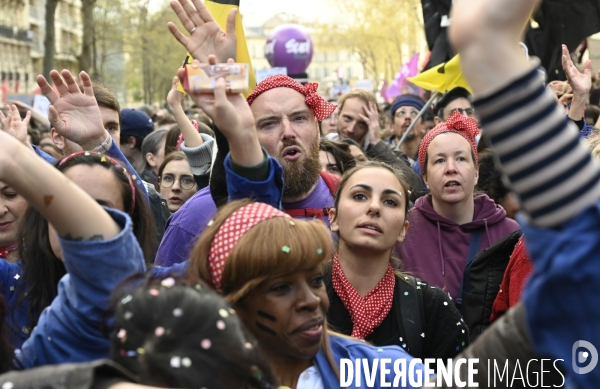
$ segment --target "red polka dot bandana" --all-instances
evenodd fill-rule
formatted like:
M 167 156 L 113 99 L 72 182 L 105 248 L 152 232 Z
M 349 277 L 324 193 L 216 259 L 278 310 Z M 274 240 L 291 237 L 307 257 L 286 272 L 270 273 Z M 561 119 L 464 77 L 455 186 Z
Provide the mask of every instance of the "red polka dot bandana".
M 388 270 L 384 276 L 375 287 L 363 298 L 347 279 L 342 270 L 338 258 L 338 252 L 333 257 L 332 274 L 332 283 L 335 291 L 342 301 L 346 309 L 350 314 L 353 324 L 352 336 L 360 339 L 364 339 L 373 332 L 373 330 L 379 326 L 387 316 L 391 310 L 393 302 L 395 282 L 396 282 L 392 266 L 388 263 Z
M 456 133 L 464 137 L 470 144 L 475 156 L 475 163 L 478 163 L 477 143 L 475 138 L 479 134 L 479 130 L 477 121 L 471 118 L 463 116 L 457 110 L 444 122 L 439 124 L 425 135 L 420 143 L 418 155 L 421 171 L 425 171 L 425 162 L 428 148 L 435 137 L 443 133 L 452 132 Z
M 334 112 L 337 107 L 336 104 L 330 103 L 316 93 L 318 89 L 318 84 L 314 83 L 308 83 L 304 85 L 287 76 L 279 74 L 270 77 L 262 81 L 247 98 L 248 104 L 251 105 L 256 98 L 261 94 L 271 89 L 281 87 L 285 87 L 293 89 L 304 95 L 306 104 L 310 107 L 318 121 L 321 121 L 327 118 Z
M 257 202 L 244 206 L 233 213 L 221 226 L 213 239 L 208 258 L 209 268 L 213 284 L 217 288 L 221 288 L 221 281 L 225 263 L 229 255 L 240 238 L 251 228 L 262 221 L 275 217 L 284 217 L 291 218 L 289 215 L 269 205 Z

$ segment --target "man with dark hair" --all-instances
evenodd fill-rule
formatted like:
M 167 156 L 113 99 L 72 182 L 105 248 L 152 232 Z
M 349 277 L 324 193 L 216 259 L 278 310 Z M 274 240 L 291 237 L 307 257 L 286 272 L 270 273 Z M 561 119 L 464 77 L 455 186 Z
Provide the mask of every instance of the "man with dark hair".
M 141 110 L 131 109 L 123 109 L 121 112 L 121 125 L 120 134 L 121 150 L 131 164 L 138 173 L 142 175 L 145 164 L 145 160 L 141 150 L 142 143 L 145 137 L 153 131 L 153 126 L 152 119 Z
M 474 116 L 474 110 L 470 101 L 471 95 L 465 88 L 460 87 L 456 87 L 445 94 L 439 99 L 433 109 L 435 116 L 434 121 L 436 125 L 444 121 L 457 110 L 462 115 L 473 118 Z

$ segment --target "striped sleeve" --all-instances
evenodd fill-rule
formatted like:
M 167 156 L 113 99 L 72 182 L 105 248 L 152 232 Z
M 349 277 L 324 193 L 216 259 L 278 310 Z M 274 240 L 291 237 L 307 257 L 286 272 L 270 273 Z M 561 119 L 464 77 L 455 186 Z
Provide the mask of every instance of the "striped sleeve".
M 508 184 L 519 197 L 524 215 L 529 223 L 541 227 L 555 227 L 570 219 L 594 202 L 600 199 L 600 166 L 597 160 L 592 158 L 588 149 L 578 138 L 578 127 L 566 117 L 563 108 L 558 105 L 552 93 L 544 88 L 542 79 L 535 67 L 500 90 L 490 95 L 476 100 L 474 106 L 481 121 L 481 127 L 488 134 Z

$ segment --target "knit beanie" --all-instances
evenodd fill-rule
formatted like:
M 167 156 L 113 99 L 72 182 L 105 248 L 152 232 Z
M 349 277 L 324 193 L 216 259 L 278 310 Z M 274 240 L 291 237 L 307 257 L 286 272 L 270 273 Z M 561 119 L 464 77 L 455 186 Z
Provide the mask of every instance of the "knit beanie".
M 411 95 L 402 95 L 394 100 L 391 106 L 391 114 L 393 118 L 396 112 L 399 107 L 406 106 L 415 107 L 419 112 L 423 108 L 425 104 L 419 97 Z

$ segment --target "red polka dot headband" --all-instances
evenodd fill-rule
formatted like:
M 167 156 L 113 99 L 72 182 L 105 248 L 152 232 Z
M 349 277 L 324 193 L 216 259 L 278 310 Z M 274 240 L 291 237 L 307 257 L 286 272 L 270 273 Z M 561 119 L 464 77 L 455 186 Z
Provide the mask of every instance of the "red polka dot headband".
M 425 135 L 420 143 L 418 155 L 421 171 L 421 172 L 425 171 L 425 162 L 428 148 L 435 137 L 443 133 L 451 132 L 456 133 L 464 137 L 470 144 L 475 157 L 475 163 L 478 164 L 478 157 L 476 139 L 475 139 L 479 132 L 478 124 L 476 120 L 465 116 L 456 111 L 444 122 L 440 123 Z
M 265 220 L 275 217 L 282 217 L 291 218 L 289 215 L 269 205 L 262 203 L 252 203 L 241 208 L 234 212 L 220 227 L 213 239 L 208 257 L 209 269 L 213 285 L 217 288 L 221 288 L 221 281 L 225 263 L 229 255 L 240 238 L 255 225 Z
M 262 81 L 247 98 L 248 104 L 251 105 L 256 98 L 261 94 L 271 89 L 282 87 L 291 88 L 304 95 L 306 104 L 310 107 L 318 121 L 321 121 L 327 118 L 334 112 L 337 107 L 337 105 L 327 101 L 316 93 L 318 89 L 318 84 L 314 83 L 308 83 L 304 85 L 289 77 L 281 74 L 270 77 Z
M 59 167 L 68 161 L 78 156 L 85 155 L 85 156 L 94 155 L 98 155 L 102 157 L 101 162 L 109 161 L 117 170 L 122 171 L 125 176 L 127 177 L 131 191 L 132 195 L 132 200 L 130 212 L 132 216 L 135 209 L 136 204 L 135 199 L 136 193 L 134 184 L 131 176 L 128 172 L 126 168 L 121 165 L 117 160 L 109 156 L 102 154 L 98 152 L 90 151 L 82 151 L 73 153 L 61 160 L 58 164 Z

